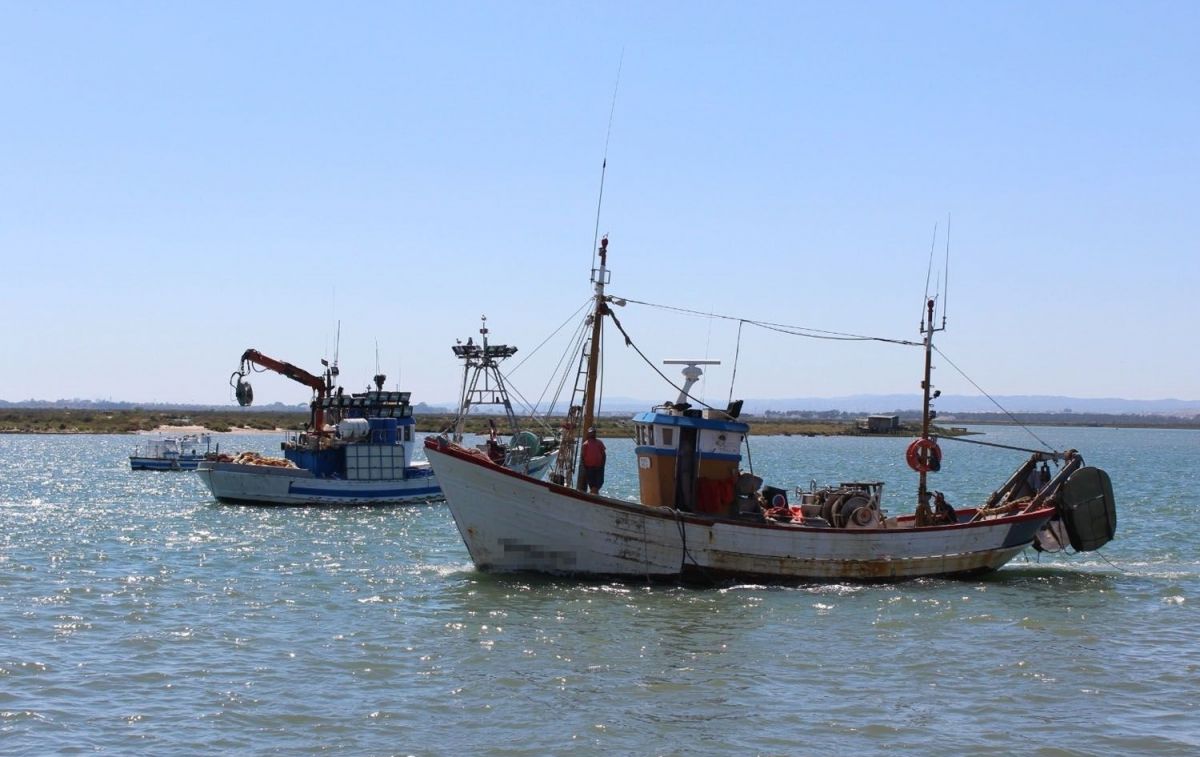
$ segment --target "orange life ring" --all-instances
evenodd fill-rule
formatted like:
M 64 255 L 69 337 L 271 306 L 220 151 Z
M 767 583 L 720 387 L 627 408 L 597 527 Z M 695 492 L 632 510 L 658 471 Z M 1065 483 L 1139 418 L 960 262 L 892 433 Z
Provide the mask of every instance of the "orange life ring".
M 940 470 L 941 460 L 941 450 L 935 440 L 927 438 L 918 438 L 911 443 L 906 451 L 906 463 L 916 472 L 921 473 Z

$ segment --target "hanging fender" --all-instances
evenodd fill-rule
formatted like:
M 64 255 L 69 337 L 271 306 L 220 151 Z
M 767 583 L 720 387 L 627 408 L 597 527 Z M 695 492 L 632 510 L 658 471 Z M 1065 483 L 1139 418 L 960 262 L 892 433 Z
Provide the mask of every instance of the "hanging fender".
M 940 471 L 941 459 L 941 450 L 935 440 L 927 438 L 918 438 L 909 445 L 906 451 L 906 461 L 910 468 L 919 473 Z

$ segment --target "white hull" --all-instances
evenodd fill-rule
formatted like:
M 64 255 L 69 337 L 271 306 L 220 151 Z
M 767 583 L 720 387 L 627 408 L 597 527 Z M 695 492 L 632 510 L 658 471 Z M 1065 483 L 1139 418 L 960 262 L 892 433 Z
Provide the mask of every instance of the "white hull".
M 439 483 L 426 464 L 417 464 L 406 468 L 406 478 L 397 480 L 351 480 L 318 478 L 305 469 L 211 461 L 201 463 L 196 472 L 218 501 L 273 505 L 313 505 L 330 506 L 411 504 L 442 499 Z
M 902 518 L 900 527 L 853 530 L 707 518 L 673 510 L 599 497 L 521 476 L 489 464 L 461 448 L 428 444 L 425 450 L 443 488 L 448 505 L 477 568 L 492 571 L 525 571 L 602 576 L 685 577 L 708 580 L 737 578 L 768 581 L 841 580 L 881 580 L 985 572 L 1001 567 L 1030 544 L 1036 532 L 1054 513 L 1051 509 L 972 523 L 916 528 Z

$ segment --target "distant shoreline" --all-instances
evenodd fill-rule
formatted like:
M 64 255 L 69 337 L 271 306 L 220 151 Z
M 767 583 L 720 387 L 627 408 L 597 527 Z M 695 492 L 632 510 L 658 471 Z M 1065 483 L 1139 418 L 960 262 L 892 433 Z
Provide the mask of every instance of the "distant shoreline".
M 227 411 L 200 411 L 184 414 L 155 411 L 106 411 L 47 409 L 0 410 L 0 434 L 90 434 L 171 435 L 208 433 L 278 434 L 303 430 L 310 417 L 304 412 L 249 411 L 234 409 Z M 903 420 L 899 429 L 884 433 L 870 433 L 860 430 L 854 421 L 792 418 L 784 419 L 753 416 L 739 419 L 751 425 L 751 436 L 814 436 L 913 437 L 918 430 L 913 420 Z M 1017 417 L 1024 425 L 1075 427 L 1200 429 L 1200 419 L 1193 423 L 1185 422 L 1135 423 L 1125 416 L 1110 423 L 1096 422 L 1095 417 L 1071 423 Z M 632 421 L 627 417 L 605 415 L 595 421 L 599 436 L 613 438 L 632 436 Z M 940 437 L 965 434 L 965 426 L 1013 426 L 1017 424 L 971 418 L 954 418 L 935 431 Z M 447 430 L 455 417 L 451 414 L 416 415 L 417 432 L 436 433 Z M 479 414 L 468 417 L 467 433 L 487 434 L 490 421 L 499 421 L 499 417 Z M 551 436 L 561 419 L 553 418 L 542 424 L 541 433 Z M 501 434 L 506 430 L 499 423 Z

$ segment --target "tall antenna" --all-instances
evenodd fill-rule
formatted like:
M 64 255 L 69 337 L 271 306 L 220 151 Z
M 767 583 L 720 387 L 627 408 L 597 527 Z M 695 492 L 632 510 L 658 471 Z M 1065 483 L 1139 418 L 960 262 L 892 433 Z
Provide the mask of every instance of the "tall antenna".
M 340 350 L 340 320 L 337 321 L 337 326 L 333 364 L 329 371 L 331 377 L 336 379 L 339 374 L 339 369 L 338 365 Z
M 610 118 L 608 124 L 602 164 L 602 168 L 592 248 L 593 255 L 592 262 L 592 270 L 596 269 L 595 260 L 599 235 L 599 227 L 602 203 L 603 191 L 606 173 L 607 157 L 615 109 L 616 100 L 623 63 L 624 47 L 622 47 L 610 110 Z
M 375 343 L 375 355 L 376 361 L 375 370 L 375 374 L 373 378 L 375 384 L 378 391 L 383 391 L 384 385 L 386 381 L 386 375 L 381 373 L 379 362 L 379 354 L 378 341 L 376 338 Z
M 948 211 L 947 218 L 946 245 L 944 269 L 944 275 L 942 309 L 942 325 L 945 329 L 948 304 L 949 257 L 950 247 L 950 228 L 951 216 Z
M 931 241 L 931 248 L 927 270 L 927 274 L 923 304 L 921 324 L 921 330 L 924 331 L 925 318 L 926 314 L 924 303 L 929 302 L 929 287 L 932 271 L 932 265 L 936 244 L 937 223 L 935 222 L 933 233 L 933 237 Z
M 337 309 L 336 300 L 336 285 L 331 286 L 331 311 L 330 315 L 336 320 Z M 325 339 L 323 355 L 325 358 L 329 358 L 328 343 L 328 333 L 325 331 Z M 333 363 L 336 365 L 336 358 Z

